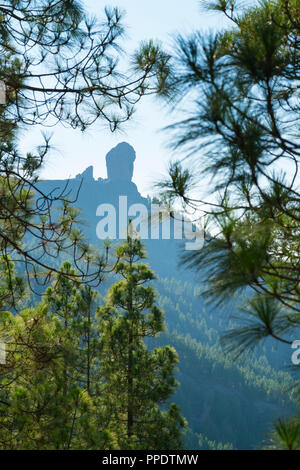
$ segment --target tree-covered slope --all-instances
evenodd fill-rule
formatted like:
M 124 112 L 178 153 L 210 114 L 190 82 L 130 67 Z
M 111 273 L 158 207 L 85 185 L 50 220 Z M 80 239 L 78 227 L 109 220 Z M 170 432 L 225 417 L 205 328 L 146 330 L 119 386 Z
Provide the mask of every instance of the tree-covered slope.
M 173 400 L 181 406 L 184 415 L 189 422 L 190 432 L 187 433 L 186 440 L 187 447 L 192 449 L 198 446 L 208 448 L 207 440 L 214 441 L 216 447 L 221 443 L 226 444 L 230 443 L 233 448 L 244 449 L 260 447 L 267 438 L 272 423 L 276 418 L 290 414 L 293 408 L 287 391 L 292 382 L 289 372 L 271 366 L 269 358 L 283 366 L 283 350 L 274 350 L 271 343 L 238 361 L 234 361 L 225 356 L 219 344 L 220 335 L 233 324 L 230 318 L 234 305 L 210 310 L 199 295 L 199 287 L 173 279 L 161 279 L 156 283 L 159 294 L 159 304 L 165 311 L 168 331 L 152 342 L 154 344 L 172 344 L 179 354 L 179 362 L 178 378 L 180 386 Z

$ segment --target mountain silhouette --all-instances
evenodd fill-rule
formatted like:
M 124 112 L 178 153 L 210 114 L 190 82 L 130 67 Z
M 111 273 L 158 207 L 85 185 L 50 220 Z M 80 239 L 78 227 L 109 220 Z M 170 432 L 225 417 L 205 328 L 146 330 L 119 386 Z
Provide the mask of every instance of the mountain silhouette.
M 125 239 L 129 217 L 128 213 L 124 221 L 124 214 L 120 213 L 120 202 L 126 202 L 127 209 L 132 208 L 138 212 L 144 210 L 143 222 L 148 229 L 148 237 L 144 238 L 141 234 L 141 239 L 145 243 L 150 265 L 160 276 L 167 276 L 175 269 L 179 269 L 178 265 L 180 253 L 183 246 L 183 240 L 174 239 L 174 223 L 172 219 L 163 221 L 167 229 L 165 236 L 162 231 L 162 222 L 156 230 L 156 239 L 151 239 L 152 234 L 150 224 L 147 218 L 151 212 L 151 200 L 142 196 L 132 179 L 134 174 L 134 163 L 136 159 L 136 153 L 133 147 L 126 142 L 121 142 L 109 151 L 105 157 L 107 172 L 107 178 L 101 178 L 95 179 L 93 173 L 93 166 L 88 167 L 74 178 L 67 180 L 43 180 L 39 182 L 39 188 L 46 194 L 57 196 L 63 191 L 74 203 L 76 207 L 80 209 L 83 222 L 81 228 L 89 242 L 100 249 L 103 244 L 103 237 L 99 240 L 99 229 L 97 235 L 97 225 L 107 217 L 106 205 L 112 206 L 115 212 L 116 224 L 116 237 L 111 237 L 109 230 L 106 238 Z M 182 276 L 186 279 L 191 278 L 191 273 L 181 269 Z M 120 222 L 123 216 L 123 236 L 119 236 L 121 232 Z M 170 236 L 168 236 L 168 222 L 170 226 Z M 112 208 L 108 207 L 108 211 Z

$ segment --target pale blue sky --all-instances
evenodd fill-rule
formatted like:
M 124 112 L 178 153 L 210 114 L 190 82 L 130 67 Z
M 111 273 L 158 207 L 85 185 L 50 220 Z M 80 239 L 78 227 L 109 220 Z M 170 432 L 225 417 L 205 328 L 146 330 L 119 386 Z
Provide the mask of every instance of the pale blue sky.
M 90 165 L 94 165 L 94 177 L 106 177 L 105 158 L 106 153 L 119 142 L 126 141 L 135 148 L 137 156 L 135 167 L 134 180 L 143 194 L 151 193 L 153 182 L 165 173 L 168 161 L 171 156 L 166 146 L 166 135 L 159 131 L 166 125 L 170 123 L 172 118 L 167 110 L 162 109 L 161 103 L 148 96 L 139 105 L 133 120 L 123 127 L 123 134 L 113 134 L 106 130 L 100 125 L 94 125 L 84 135 L 79 131 L 56 127 L 52 139 L 52 143 L 55 148 L 48 157 L 41 175 L 45 179 L 62 179 L 72 177 L 81 172 Z M 118 6 L 126 11 L 125 23 L 128 27 L 128 34 L 129 38 L 126 43 L 126 51 L 131 54 L 141 40 L 153 38 L 160 40 L 167 48 L 171 43 L 170 35 L 178 32 L 183 33 L 198 29 L 218 29 L 225 25 L 223 16 L 200 12 L 199 0 L 120 0 L 116 2 L 97 0 L 84 0 L 86 10 L 101 17 L 105 5 L 112 6 Z M 39 131 L 37 130 L 22 135 L 21 140 L 23 150 L 30 150 L 39 137 Z M 174 119 L 179 118 L 177 113 Z

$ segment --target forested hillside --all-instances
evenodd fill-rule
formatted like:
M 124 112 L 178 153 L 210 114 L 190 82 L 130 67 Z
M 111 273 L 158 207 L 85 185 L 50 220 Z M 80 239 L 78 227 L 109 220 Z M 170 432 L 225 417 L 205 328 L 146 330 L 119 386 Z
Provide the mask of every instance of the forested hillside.
M 168 333 L 162 335 L 154 342 L 173 344 L 179 355 L 179 367 L 178 378 L 180 385 L 175 397 L 189 423 L 191 431 L 186 440 L 188 448 L 195 448 L 199 443 L 198 435 L 202 434 L 214 443 L 230 444 L 235 448 L 259 448 L 267 439 L 272 422 L 279 416 L 284 416 L 292 412 L 293 406 L 286 393 L 292 382 L 288 369 L 282 370 L 289 360 L 290 350 L 284 346 L 276 350 L 271 342 L 236 362 L 225 356 L 219 344 L 220 336 L 229 328 L 234 326 L 234 321 L 231 317 L 237 314 L 237 308 L 234 301 L 230 306 L 219 308 L 209 308 L 199 295 L 199 287 L 174 279 L 161 279 L 156 283 L 160 294 L 159 304 L 165 310 Z
M 236 326 L 239 317 L 238 298 L 219 306 L 210 306 L 201 295 L 206 286 L 205 279 L 195 284 L 191 280 L 183 281 L 181 271 L 179 277 L 158 277 L 155 283 L 158 305 L 164 311 L 167 330 L 154 339 L 145 339 L 150 348 L 168 345 L 173 346 L 178 354 L 179 362 L 176 374 L 180 386 L 171 400 L 178 404 L 189 425 L 184 440 L 186 449 L 216 448 L 250 449 L 259 448 L 268 441 L 270 431 L 275 420 L 293 414 L 294 406 L 290 391 L 293 381 L 288 368 L 290 357 L 290 348 L 284 345 L 279 346 L 268 340 L 254 351 L 237 361 L 225 354 L 220 345 L 220 339 L 227 330 Z M 101 297 L 97 304 L 102 305 L 109 287 L 119 278 L 115 275 L 109 275 L 99 289 Z M 32 299 L 33 305 L 39 299 L 35 295 Z M 56 261 L 58 267 L 62 259 Z

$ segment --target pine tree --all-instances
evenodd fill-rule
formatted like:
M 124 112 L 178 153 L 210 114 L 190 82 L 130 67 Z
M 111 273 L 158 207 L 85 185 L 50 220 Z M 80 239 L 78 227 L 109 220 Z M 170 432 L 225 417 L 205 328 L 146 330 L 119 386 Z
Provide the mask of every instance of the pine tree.
M 154 275 L 147 265 L 141 262 L 145 257 L 143 246 L 139 240 L 128 237 L 127 241 L 117 249 L 117 255 L 120 259 L 116 267 L 116 273 L 122 278 L 109 289 L 104 306 L 100 307 L 97 313 L 100 335 L 100 368 L 103 381 L 102 395 L 107 411 L 111 417 L 109 428 L 117 436 L 120 449 L 177 449 L 182 447 L 182 433 L 185 423 L 177 406 L 173 404 L 166 408 L 165 403 L 170 397 L 177 385 L 174 375 L 174 369 L 178 361 L 176 351 L 169 346 L 149 350 L 145 343 L 145 338 L 154 337 L 164 329 L 163 314 L 155 305 L 155 290 L 147 284 L 154 279 Z
M 98 350 L 98 336 L 97 334 L 94 316 L 97 304 L 98 292 L 89 286 L 84 285 L 79 287 L 79 289 L 76 295 L 76 300 L 80 321 L 80 338 L 81 336 L 80 345 L 81 353 L 83 357 L 82 373 L 84 381 L 84 385 L 88 394 L 95 393 L 94 387 L 97 385 L 98 380 L 95 376 L 95 369 L 98 370 L 95 366 Z
M 10 297 L 11 291 L 7 283 L 13 283 L 21 301 L 22 284 L 14 273 L 13 264 L 9 264 L 10 276 L 8 276 L 3 265 L 0 274 L 6 274 L 0 285 L 0 338 L 5 344 L 6 356 L 4 362 L 0 364 L 0 449 L 104 449 L 108 447 L 118 448 L 113 434 L 107 428 L 103 405 L 97 384 L 99 380 L 95 360 L 97 340 L 93 312 L 96 293 L 88 288 L 80 285 L 70 262 L 64 262 L 52 286 L 48 288 L 41 303 L 13 314 L 5 310 L 5 306 L 10 305 Z M 87 347 L 86 340 L 87 336 L 89 342 Z
M 97 345 L 98 341 L 94 318 L 95 301 L 98 293 L 87 286 L 81 286 L 76 277 L 76 272 L 69 261 L 65 261 L 62 266 L 52 286 L 45 291 L 44 303 L 47 307 L 50 318 L 58 321 L 64 346 L 60 369 L 57 373 L 57 380 L 58 386 L 57 393 L 61 401 L 67 405 L 61 416 L 57 416 L 56 423 L 57 428 L 63 433 L 60 439 L 61 448 L 88 448 L 95 446 L 102 448 L 110 434 L 105 431 L 105 420 L 101 414 L 102 406 L 98 391 L 99 371 L 95 363 L 98 349 Z M 78 408 L 78 413 L 76 416 L 76 408 Z

